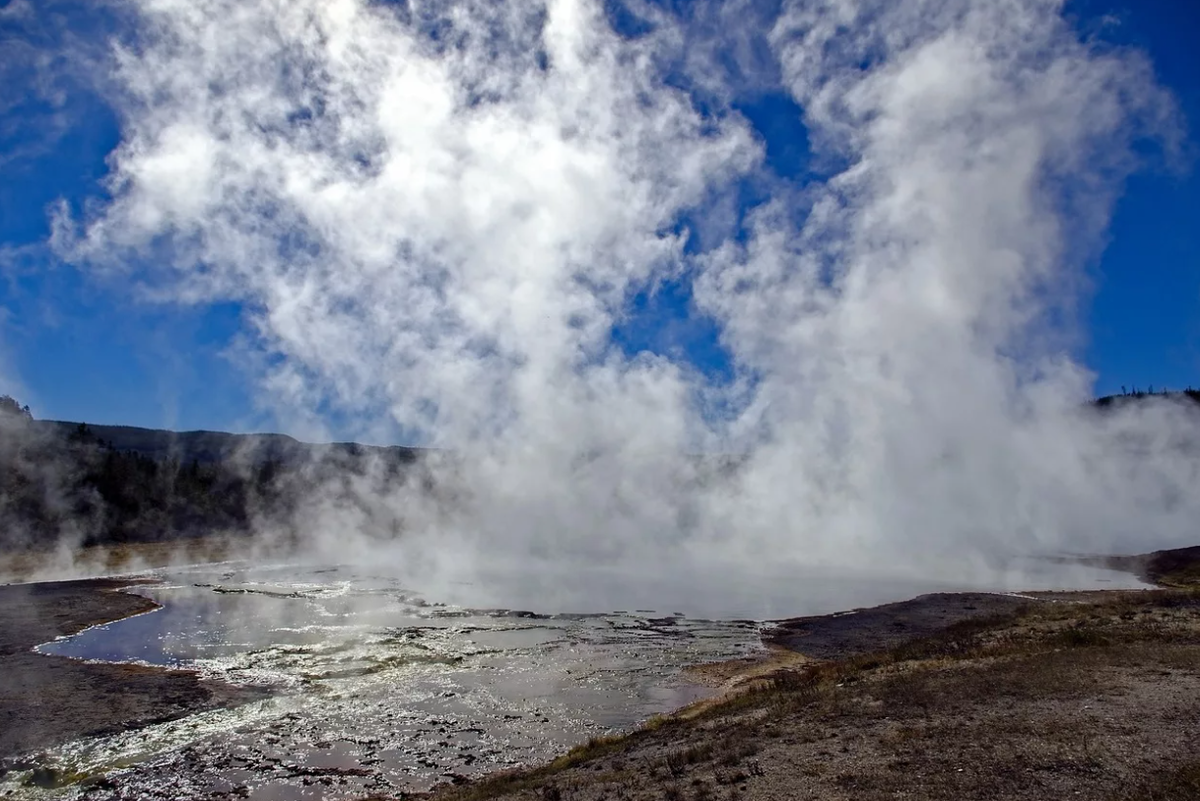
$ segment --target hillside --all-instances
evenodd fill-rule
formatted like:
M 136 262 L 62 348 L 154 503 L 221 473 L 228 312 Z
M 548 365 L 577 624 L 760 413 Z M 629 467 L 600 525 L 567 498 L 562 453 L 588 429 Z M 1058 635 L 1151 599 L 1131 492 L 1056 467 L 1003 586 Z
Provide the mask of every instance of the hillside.
M 422 454 L 411 448 L 366 446 L 353 443 L 309 444 L 280 434 L 234 434 L 204 431 L 181 432 L 34 419 L 28 411 L 9 399 L 0 405 L 0 547 L 6 550 L 170 540 L 216 533 L 237 534 L 264 527 L 286 534 L 299 532 L 306 505 L 320 501 L 357 507 L 384 534 L 394 534 L 400 522 L 372 501 L 405 481 Z
M 302 442 L 283 434 L 238 434 L 200 430 L 180 432 L 127 426 L 99 425 L 74 422 L 31 420 L 34 430 L 40 430 L 48 436 L 61 438 L 75 435 L 82 425 L 89 435 L 113 450 L 131 453 L 157 460 L 175 459 L 182 463 L 211 464 L 236 459 L 255 465 L 271 462 L 292 463 L 312 460 L 333 452 L 353 456 L 371 454 L 401 463 L 415 461 L 421 450 L 400 446 L 374 446 L 343 442 L 318 444 Z
M 1181 391 L 1172 391 L 1164 390 L 1156 393 L 1152 388 L 1148 391 L 1135 390 L 1099 397 L 1092 404 L 1099 409 L 1111 409 L 1120 408 L 1128 404 L 1144 402 L 1151 400 L 1166 400 L 1200 405 L 1200 390 L 1188 389 Z

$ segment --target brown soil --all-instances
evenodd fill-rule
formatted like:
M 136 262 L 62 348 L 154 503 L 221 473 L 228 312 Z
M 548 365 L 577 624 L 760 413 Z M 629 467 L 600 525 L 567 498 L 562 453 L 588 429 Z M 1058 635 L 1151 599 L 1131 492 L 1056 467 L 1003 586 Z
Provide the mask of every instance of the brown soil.
M 700 686 L 727 690 L 770 675 L 779 670 L 816 661 L 806 655 L 775 645 L 768 645 L 766 651 L 759 655 L 737 659 L 699 664 L 687 667 L 682 672 L 683 678 Z
M 758 676 L 751 687 L 691 714 L 655 722 L 627 737 L 598 739 L 539 769 L 509 774 L 435 794 L 439 800 L 486 799 L 712 801 L 783 799 L 1029 799 L 1064 798 L 1173 801 L 1200 799 L 1200 795 L 1200 594 L 1186 590 L 1143 592 L 1044 596 L 1040 599 L 972 600 L 932 596 L 852 614 L 787 622 L 775 634 L 830 656 L 826 661 L 801 662 Z
M 192 672 L 131 665 L 90 663 L 62 657 L 41 655 L 30 650 L 35 646 L 92 626 L 156 609 L 156 604 L 146 598 L 119 591 L 132 581 L 100 579 L 0 586 L 0 732 L 0 773 L 18 764 L 14 757 L 81 737 L 117 732 L 214 708 L 239 704 L 262 697 L 262 691 L 202 680 Z

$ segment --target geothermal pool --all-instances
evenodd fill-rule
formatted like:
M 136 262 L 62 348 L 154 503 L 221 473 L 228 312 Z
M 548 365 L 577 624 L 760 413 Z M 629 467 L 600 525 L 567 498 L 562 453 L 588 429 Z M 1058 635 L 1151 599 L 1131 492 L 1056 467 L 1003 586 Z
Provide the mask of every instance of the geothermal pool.
M 537 607 L 538 592 L 527 594 L 531 607 L 492 608 L 428 597 L 397 579 L 356 567 L 224 563 L 160 571 L 136 591 L 161 603 L 163 608 L 41 645 L 39 651 L 68 657 L 196 669 L 205 676 L 271 688 L 271 697 L 236 709 L 207 712 L 113 736 L 73 742 L 40 755 L 38 763 L 79 780 L 58 789 L 31 787 L 20 770 L 0 781 L 0 794 L 10 797 L 165 798 L 337 799 L 424 789 L 510 767 L 543 761 L 592 736 L 626 728 L 700 698 L 707 692 L 680 678 L 685 665 L 743 656 L 761 649 L 759 623 L 731 618 L 811 614 L 905 598 L 949 587 L 905 583 L 824 581 L 783 576 L 756 584 L 754 598 L 708 600 L 690 577 L 689 586 L 642 583 L 657 588 L 654 599 L 621 590 L 617 597 L 656 603 L 618 610 L 558 612 Z M 1138 586 L 1132 579 L 1104 571 L 1073 569 L 1069 576 L 1046 574 L 1038 584 L 1081 587 Z M 800 587 L 808 594 L 804 605 L 795 602 Z
M 254 799 L 353 798 L 372 792 L 410 791 L 547 758 L 589 737 L 627 727 L 701 697 L 703 691 L 680 680 L 683 665 L 742 655 L 759 647 L 757 623 L 700 621 L 670 611 L 540 614 L 520 610 L 467 608 L 428 600 L 392 578 L 349 567 L 252 567 L 226 564 L 163 572 L 158 583 L 134 589 L 163 605 L 161 609 L 58 639 L 37 649 L 45 654 L 195 669 L 208 676 L 273 688 L 273 697 L 237 709 L 203 713 L 112 737 L 76 742 L 47 753 L 45 763 L 62 774 L 90 776 L 107 771 L 116 787 L 104 782 L 52 791 L 21 786 L 19 773 L 0 785 L 0 794 L 146 798 L 207 798 L 224 792 Z

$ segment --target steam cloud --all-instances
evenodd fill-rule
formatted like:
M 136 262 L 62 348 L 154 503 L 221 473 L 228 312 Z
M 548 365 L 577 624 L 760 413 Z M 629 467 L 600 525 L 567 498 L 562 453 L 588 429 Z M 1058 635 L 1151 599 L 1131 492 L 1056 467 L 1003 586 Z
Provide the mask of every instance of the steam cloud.
M 1177 133 L 1173 104 L 1141 54 L 1081 41 L 1054 0 L 785 1 L 777 14 L 747 3 L 700 3 L 681 16 L 638 2 L 627 4 L 637 34 L 615 32 L 598 1 L 457 2 L 130 0 L 137 33 L 114 45 L 110 88 L 122 118 L 123 141 L 112 155 L 107 199 L 78 213 L 60 209 L 52 243 L 62 258 L 134 281 L 156 301 L 244 303 L 249 324 L 238 354 L 261 380 L 261 399 L 296 430 L 320 434 L 320 410 L 359 421 L 363 436 L 403 436 L 453 453 L 432 466 L 443 493 L 406 492 L 382 499 L 406 520 L 393 559 L 426 575 L 467 576 L 517 563 L 637 574 L 705 575 L 707 593 L 739 586 L 769 565 L 963 577 L 989 575 L 1013 553 L 1156 548 L 1186 543 L 1197 515 L 1194 423 L 1166 402 L 1100 416 L 1081 412 L 1091 377 L 1070 355 L 1083 266 L 1095 255 L 1138 140 L 1170 142 Z M 667 281 L 691 284 L 693 318 L 712 320 L 729 355 L 731 379 L 670 353 L 627 353 L 611 339 L 635 297 Z M 813 149 L 812 172 L 796 180 L 776 175 L 736 100 L 770 90 L 787 92 L 800 107 Z M 313 519 L 315 540 L 342 555 L 350 542 L 379 550 L 354 518 L 331 509 Z M 739 220 L 737 195 L 752 184 L 766 197 Z M 686 247 L 690 221 L 703 248 Z

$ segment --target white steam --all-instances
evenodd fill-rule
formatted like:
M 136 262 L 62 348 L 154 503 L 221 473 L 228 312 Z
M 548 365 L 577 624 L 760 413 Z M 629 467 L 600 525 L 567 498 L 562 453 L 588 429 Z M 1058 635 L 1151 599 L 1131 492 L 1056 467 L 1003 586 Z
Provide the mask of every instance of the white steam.
M 400 561 L 467 576 L 505 563 L 607 566 L 618 573 L 701 570 L 714 594 L 745 584 L 763 563 L 838 566 L 961 578 L 1016 553 L 1155 548 L 1184 542 L 1196 517 L 1194 452 L 1178 443 L 1191 424 L 1168 405 L 1099 418 L 1079 413 L 1091 378 L 1069 355 L 1080 270 L 1096 250 L 1138 138 L 1171 135 L 1173 108 L 1142 55 L 1081 42 L 1052 0 L 787 1 L 775 20 L 745 4 L 739 20 L 703 3 L 685 21 L 634 3 L 647 22 L 634 38 L 617 35 L 595 1 L 370 4 L 359 0 L 131 0 L 141 27 L 114 50 L 113 76 L 124 138 L 111 159 L 110 200 L 56 222 L 55 247 L 73 262 L 129 273 L 156 300 L 245 303 L 252 328 L 240 347 L 262 382 L 262 399 L 295 426 L 319 426 L 320 409 L 359 419 L 364 435 L 406 435 L 457 454 L 436 472 L 442 495 L 410 492 L 382 499 L 406 519 Z M 732 360 L 733 381 L 718 382 L 680 356 L 624 353 L 610 338 L 637 292 L 683 275 L 694 282 L 695 314 L 715 319 Z M 774 88 L 795 98 L 827 176 L 798 185 L 766 174 L 762 144 L 729 103 L 741 93 Z M 678 220 L 719 214 L 740 180 L 771 187 L 773 196 L 746 217 L 745 231 L 697 254 L 687 251 Z M 360 522 L 330 510 L 312 517 L 317 541 L 343 555 Z M 711 107 L 702 113 L 681 85 L 702 89 Z

